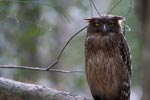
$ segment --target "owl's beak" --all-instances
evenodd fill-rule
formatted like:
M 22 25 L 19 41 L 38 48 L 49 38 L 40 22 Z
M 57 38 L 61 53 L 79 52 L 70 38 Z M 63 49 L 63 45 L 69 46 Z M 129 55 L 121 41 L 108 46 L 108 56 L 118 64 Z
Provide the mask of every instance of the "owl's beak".
M 103 25 L 102 27 L 102 31 L 104 32 L 108 32 L 107 31 L 106 25 Z

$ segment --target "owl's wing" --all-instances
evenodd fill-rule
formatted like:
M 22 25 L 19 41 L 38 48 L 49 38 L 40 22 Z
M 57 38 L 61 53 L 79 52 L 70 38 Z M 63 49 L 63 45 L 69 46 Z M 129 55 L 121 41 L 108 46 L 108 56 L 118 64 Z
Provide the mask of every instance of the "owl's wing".
M 121 34 L 121 43 L 120 50 L 121 54 L 124 64 L 126 64 L 128 70 L 131 76 L 131 55 L 129 46 L 124 35 L 125 34 Z
M 131 72 L 131 65 L 130 50 L 128 44 L 125 38 L 124 34 L 121 34 L 121 38 L 120 51 L 123 61 L 123 62 L 127 68 L 124 69 L 127 69 L 123 71 L 127 71 L 127 76 L 125 75 L 122 82 L 121 88 L 121 92 L 119 93 L 121 93 L 120 100 L 130 100 L 130 86 Z

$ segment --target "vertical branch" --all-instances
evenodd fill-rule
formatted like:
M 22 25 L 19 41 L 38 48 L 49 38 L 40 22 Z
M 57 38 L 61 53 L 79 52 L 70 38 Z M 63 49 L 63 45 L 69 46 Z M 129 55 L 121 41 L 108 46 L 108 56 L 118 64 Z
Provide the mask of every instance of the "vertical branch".
M 143 62 L 141 66 L 143 69 L 143 80 L 142 78 L 143 82 L 142 80 L 143 93 L 142 100 L 150 100 L 150 77 L 149 79 L 150 71 L 150 43 L 149 45 L 150 41 L 150 27 L 149 29 L 150 25 L 150 0 L 138 0 L 136 3 L 136 7 L 137 13 L 139 17 L 141 26 L 141 31 L 143 43 L 143 52 L 142 50 L 143 57 L 142 55 Z

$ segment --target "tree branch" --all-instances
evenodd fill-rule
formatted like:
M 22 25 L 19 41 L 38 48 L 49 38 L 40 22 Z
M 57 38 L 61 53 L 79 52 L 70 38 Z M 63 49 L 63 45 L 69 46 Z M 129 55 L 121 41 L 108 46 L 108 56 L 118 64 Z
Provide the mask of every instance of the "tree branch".
M 42 71 L 47 71 L 54 72 L 67 73 L 74 73 L 79 72 L 84 73 L 84 71 L 82 70 L 71 70 L 69 71 L 65 70 L 51 69 L 44 68 L 36 67 L 20 66 L 12 65 L 0 65 L 0 68 L 4 68 L 7 69 L 5 68 L 16 69 L 24 69 L 29 70 Z
M 45 87 L 38 85 L 23 83 L 7 79 L 3 78 L 0 78 L 0 100 L 90 100 L 86 98 L 85 97 L 72 95 L 66 92 L 54 90 L 50 88 Z

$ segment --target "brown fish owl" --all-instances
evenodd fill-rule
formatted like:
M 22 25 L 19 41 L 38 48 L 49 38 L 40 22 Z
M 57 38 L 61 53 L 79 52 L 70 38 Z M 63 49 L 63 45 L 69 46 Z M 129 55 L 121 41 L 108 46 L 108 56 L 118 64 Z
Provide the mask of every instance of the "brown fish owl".
M 119 16 L 107 15 L 93 18 L 86 19 L 89 23 L 87 30 L 87 35 L 85 43 L 85 61 L 86 69 L 85 67 L 87 79 L 94 100 L 130 100 L 130 89 L 131 69 L 131 64 L 130 53 L 128 45 L 122 30 L 122 23 L 125 19 L 123 17 Z

